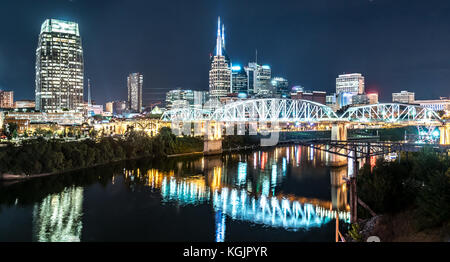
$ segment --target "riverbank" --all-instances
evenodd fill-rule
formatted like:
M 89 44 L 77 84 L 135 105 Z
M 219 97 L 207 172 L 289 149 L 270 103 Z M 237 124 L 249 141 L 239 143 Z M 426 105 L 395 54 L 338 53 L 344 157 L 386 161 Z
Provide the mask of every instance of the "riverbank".
M 126 137 L 122 138 L 105 137 L 98 140 L 89 140 L 69 142 L 63 142 L 56 140 L 52 140 L 38 139 L 26 142 L 19 147 L 9 144 L 6 147 L 0 148 L 0 171 L 3 180 L 17 180 L 50 175 L 62 173 L 108 164 L 113 162 L 147 157 L 152 158 L 162 158 L 172 155 L 196 153 L 203 149 L 203 142 L 202 138 L 194 137 L 175 137 L 169 128 L 161 128 L 158 136 L 150 137 L 146 133 L 138 132 L 129 132 Z
M 414 210 L 407 210 L 396 214 L 379 215 L 370 219 L 360 220 L 358 223 L 361 229 L 360 233 L 363 241 L 371 236 L 375 236 L 379 237 L 381 242 L 450 242 L 450 221 L 446 222 L 442 226 L 429 228 L 422 230 L 418 228 L 418 222 L 415 218 L 415 214 Z
M 365 241 L 368 236 L 378 236 L 383 241 L 393 242 L 436 241 L 450 241 L 450 161 L 444 153 L 440 155 L 426 149 L 420 152 L 408 153 L 409 157 L 403 156 L 393 162 L 387 162 L 383 159 L 378 159 L 374 167 L 367 164 L 360 170 L 357 179 L 357 197 L 367 205 L 371 211 L 358 205 L 358 222 L 353 224 L 348 233 L 354 240 Z M 379 214 L 373 218 L 371 213 Z

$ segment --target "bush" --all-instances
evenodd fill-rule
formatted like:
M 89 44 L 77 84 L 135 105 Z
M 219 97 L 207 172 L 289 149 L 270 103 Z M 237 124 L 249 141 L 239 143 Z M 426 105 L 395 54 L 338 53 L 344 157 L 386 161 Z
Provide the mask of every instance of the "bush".
M 387 162 L 382 159 L 377 160 L 376 164 L 372 172 L 369 165 L 365 165 L 358 176 L 357 185 L 358 197 L 366 203 L 377 213 L 397 213 L 407 209 L 413 209 L 417 215 L 416 219 L 421 229 L 442 225 L 450 221 L 450 164 L 447 158 L 445 158 L 426 149 L 418 153 L 412 153 L 408 160 L 402 157 L 402 162 L 397 161 L 393 162 Z M 369 215 L 364 209 L 358 209 L 359 216 L 366 217 Z

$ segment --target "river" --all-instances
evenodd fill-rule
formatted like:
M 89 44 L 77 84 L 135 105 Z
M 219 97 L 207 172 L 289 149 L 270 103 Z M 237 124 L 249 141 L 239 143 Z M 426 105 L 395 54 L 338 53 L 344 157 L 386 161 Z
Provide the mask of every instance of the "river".
M 191 242 L 204 241 L 210 242 L 237 241 L 270 241 L 335 242 L 336 217 L 339 217 L 339 226 L 342 231 L 349 221 L 349 208 L 347 202 L 347 190 L 343 180 L 351 171 L 347 167 L 331 168 L 326 165 L 330 157 L 327 153 L 304 146 L 284 146 L 259 151 L 231 153 L 213 157 L 183 157 L 160 160 L 145 159 L 122 162 L 65 174 L 32 179 L 14 184 L 0 186 L 0 241 L 34 241 L 45 242 L 76 241 L 187 241 Z

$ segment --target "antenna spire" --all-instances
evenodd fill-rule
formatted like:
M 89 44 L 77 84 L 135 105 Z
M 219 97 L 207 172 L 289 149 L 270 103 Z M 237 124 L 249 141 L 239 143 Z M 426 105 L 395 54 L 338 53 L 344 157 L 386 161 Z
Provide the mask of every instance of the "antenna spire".
M 225 48 L 225 39 L 224 28 L 224 24 L 222 24 L 222 44 L 224 50 Z

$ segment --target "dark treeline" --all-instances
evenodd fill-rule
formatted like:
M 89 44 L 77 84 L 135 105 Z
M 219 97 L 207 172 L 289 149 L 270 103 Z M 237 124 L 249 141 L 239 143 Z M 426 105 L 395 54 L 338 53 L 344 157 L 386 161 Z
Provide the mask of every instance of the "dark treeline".
M 159 158 L 172 154 L 176 154 L 203 151 L 203 142 L 202 138 L 196 137 L 177 137 L 172 133 L 170 128 L 163 127 L 157 136 L 151 137 L 142 132 L 130 132 L 123 138 L 104 137 L 97 141 L 88 139 L 82 141 L 64 142 L 57 140 L 48 140 L 41 138 L 25 141 L 20 147 L 10 144 L 5 147 L 0 148 L 0 173 L 24 174 L 28 175 L 35 174 L 55 172 L 59 172 L 109 163 L 114 161 L 144 157 Z
M 358 177 L 357 185 L 358 197 L 371 207 L 376 213 L 383 214 L 394 214 L 411 209 L 415 215 L 414 218 L 416 220 L 418 228 L 422 229 L 434 227 L 444 226 L 450 222 L 450 162 L 447 156 L 443 155 L 439 155 L 426 149 L 418 153 L 401 154 L 400 161 L 391 162 L 387 162 L 383 159 L 378 159 L 375 166 L 372 171 L 370 165 L 365 164 Z M 360 216 L 368 218 L 370 216 L 365 209 L 359 207 L 358 212 Z
M 124 170 L 135 171 L 139 168 L 141 174 L 145 174 L 150 170 L 155 168 L 160 171 L 165 172 L 172 171 L 186 175 L 197 174 L 202 171 L 195 168 L 195 162 L 199 161 L 199 157 L 192 156 L 190 157 L 168 158 L 163 161 L 151 158 L 144 158 L 122 161 L 106 165 L 69 172 L 53 176 L 40 177 L 6 186 L 0 186 L 0 204 L 5 204 L 9 206 L 16 204 L 23 206 L 33 204 L 40 201 L 50 194 L 59 193 L 63 191 L 66 187 L 85 187 L 97 183 L 105 187 L 110 183 L 113 176 L 120 177 L 124 177 Z M 141 181 L 135 178 L 134 183 L 140 183 L 144 185 L 146 181 Z

